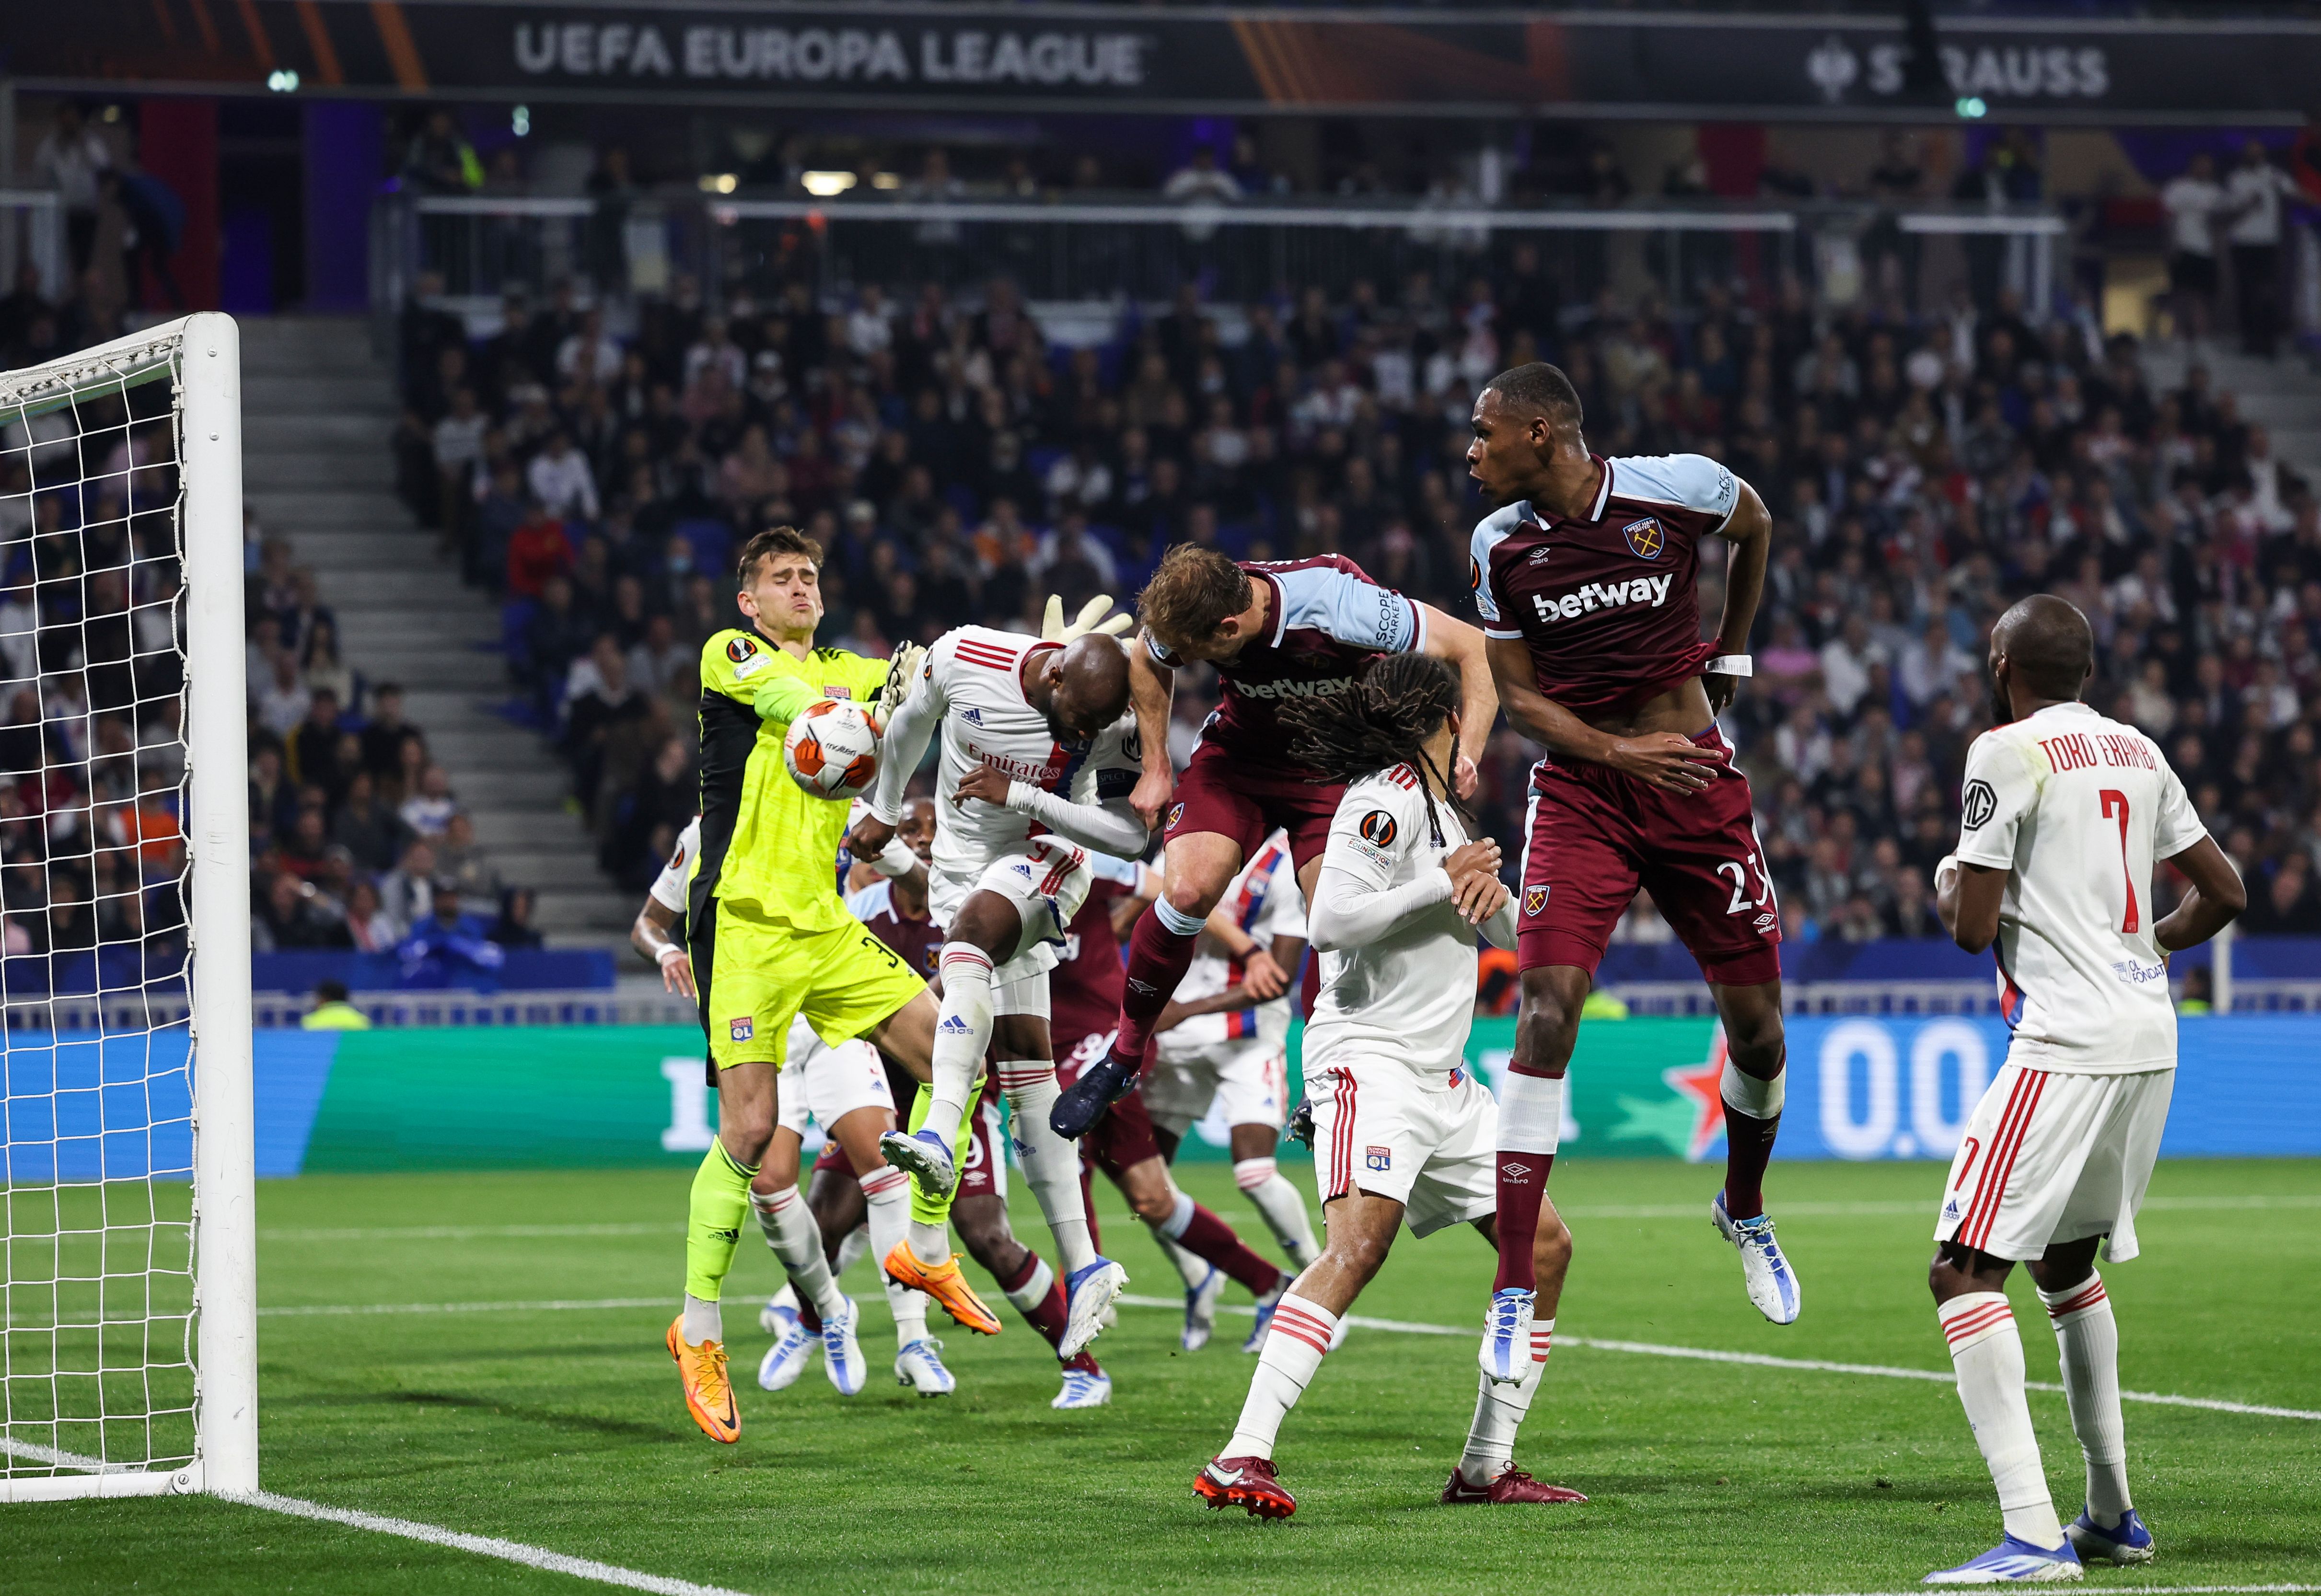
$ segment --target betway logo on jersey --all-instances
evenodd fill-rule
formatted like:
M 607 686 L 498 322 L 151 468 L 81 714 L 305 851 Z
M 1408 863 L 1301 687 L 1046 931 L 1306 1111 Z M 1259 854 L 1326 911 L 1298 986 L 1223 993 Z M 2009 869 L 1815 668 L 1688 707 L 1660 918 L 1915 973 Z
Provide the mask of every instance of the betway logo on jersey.
M 1533 602 L 1540 621 L 1577 618 L 1597 610 L 1641 604 L 1658 608 L 1664 603 L 1673 580 L 1673 573 L 1654 577 L 1643 576 L 1609 584 L 1592 582 L 1563 595 L 1533 594 Z
M 1244 697 L 1266 699 L 1296 698 L 1332 695 L 1347 690 L 1353 683 L 1351 677 L 1339 676 L 1310 680 L 1286 680 L 1261 683 L 1229 680 L 1227 685 L 1237 694 Z

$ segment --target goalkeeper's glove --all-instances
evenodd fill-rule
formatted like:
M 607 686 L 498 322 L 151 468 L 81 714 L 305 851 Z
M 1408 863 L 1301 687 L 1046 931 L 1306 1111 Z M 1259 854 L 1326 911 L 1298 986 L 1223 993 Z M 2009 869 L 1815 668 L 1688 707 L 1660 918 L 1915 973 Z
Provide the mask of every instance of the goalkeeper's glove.
M 891 657 L 887 678 L 872 703 L 872 716 L 882 735 L 897 711 L 915 692 L 926 675 L 925 648 L 907 640 L 897 645 Z
M 1286 1133 L 1288 1139 L 1303 1145 L 1311 1149 L 1316 1133 L 1310 1096 L 1302 1096 L 1288 1115 Z
M 1076 619 L 1067 625 L 1063 618 L 1063 603 L 1060 595 L 1050 594 L 1046 602 L 1041 635 L 1042 640 L 1067 644 L 1093 632 L 1116 637 L 1131 630 L 1133 620 L 1128 614 L 1110 615 L 1114 601 L 1110 594 L 1098 594 L 1086 602 Z

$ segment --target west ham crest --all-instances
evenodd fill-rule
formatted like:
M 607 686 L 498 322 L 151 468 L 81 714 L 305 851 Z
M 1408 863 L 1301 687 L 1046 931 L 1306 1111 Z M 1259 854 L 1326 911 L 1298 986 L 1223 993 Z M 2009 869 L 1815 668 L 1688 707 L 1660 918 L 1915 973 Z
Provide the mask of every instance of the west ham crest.
M 1662 527 L 1656 518 L 1647 517 L 1626 524 L 1622 530 L 1628 545 L 1637 558 L 1648 560 L 1660 558 L 1665 546 L 1665 534 Z

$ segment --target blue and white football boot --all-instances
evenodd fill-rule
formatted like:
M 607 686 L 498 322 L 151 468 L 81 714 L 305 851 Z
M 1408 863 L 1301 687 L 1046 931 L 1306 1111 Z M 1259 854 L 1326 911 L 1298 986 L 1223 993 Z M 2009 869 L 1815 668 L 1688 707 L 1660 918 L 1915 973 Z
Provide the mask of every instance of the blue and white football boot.
M 825 1360 L 825 1372 L 833 1386 L 844 1395 L 859 1394 L 867 1381 L 867 1369 L 857 1336 L 859 1311 L 855 1301 L 849 1297 L 841 1314 L 824 1318 L 821 1337 Z
M 1096 1408 L 1110 1404 L 1112 1383 L 1108 1374 L 1099 1370 L 1092 1371 L 1068 1367 L 1063 1370 L 1061 1389 L 1050 1404 L 1053 1410 L 1077 1410 Z
M 894 1365 L 898 1384 L 913 1389 L 920 1397 L 940 1397 L 954 1393 L 958 1382 L 941 1359 L 942 1341 L 924 1337 L 899 1347 Z
M 1210 1264 L 1199 1284 L 1187 1287 L 1185 1294 L 1186 1306 L 1184 1324 L 1180 1336 L 1180 1347 L 1187 1352 L 1197 1351 L 1207 1344 L 1213 1334 L 1219 1299 L 1229 1279 L 1221 1269 Z
M 2145 1564 L 2153 1561 L 2156 1548 L 2153 1536 L 2132 1507 L 2125 1510 L 2118 1526 L 2109 1528 L 2101 1528 L 2085 1509 L 2074 1522 L 2065 1527 L 2064 1534 L 2084 1564 L 2100 1562 L 2124 1565 Z
M 758 1382 L 761 1388 L 773 1392 L 787 1389 L 799 1379 L 822 1343 L 820 1334 L 806 1329 L 793 1310 L 778 1340 L 763 1357 L 758 1370 Z
M 1774 1223 L 1769 1214 L 1736 1220 L 1728 1215 L 1722 1191 L 1712 1202 L 1711 1218 L 1720 1234 L 1738 1249 L 1743 1263 L 1746 1290 L 1751 1300 L 1768 1320 L 1779 1325 L 1793 1323 L 1798 1317 L 1802 1300 L 1798 1282 L 1775 1239 Z
M 2085 1569 L 2069 1542 L 2057 1548 L 2043 1548 L 2009 1535 L 1995 1547 L 1959 1565 L 1928 1574 L 1923 1582 L 1931 1585 L 1988 1585 L 2015 1582 L 2052 1582 L 2082 1580 Z
M 1495 1383 L 1519 1384 L 1532 1368 L 1531 1344 L 1535 1297 L 1533 1290 L 1510 1286 L 1496 1291 L 1487 1309 L 1485 1330 L 1478 1358 L 1483 1373 Z
M 798 1319 L 795 1288 L 786 1285 L 781 1292 L 768 1300 L 760 1311 L 759 1321 L 761 1330 L 779 1340 Z
M 885 1133 L 880 1139 L 879 1149 L 883 1161 L 913 1175 L 932 1194 L 938 1197 L 950 1194 L 956 1182 L 955 1161 L 951 1145 L 931 1129 L 907 1133 L 899 1129 Z
M 1068 1324 L 1057 1349 L 1060 1357 L 1069 1360 L 1086 1347 L 1106 1326 L 1105 1315 L 1129 1280 L 1123 1266 L 1099 1256 L 1086 1266 L 1070 1274 L 1066 1283 Z

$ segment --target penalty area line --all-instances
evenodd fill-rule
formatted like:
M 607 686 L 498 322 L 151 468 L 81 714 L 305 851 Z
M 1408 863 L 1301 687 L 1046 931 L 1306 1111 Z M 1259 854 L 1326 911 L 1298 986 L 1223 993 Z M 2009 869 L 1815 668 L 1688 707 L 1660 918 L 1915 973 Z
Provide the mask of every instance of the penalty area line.
M 2099 1587 L 2107 1596 L 2272 1596 L 2277 1593 L 2321 1592 L 2321 1585 L 2283 1582 L 2257 1584 L 2106 1585 Z M 1824 1596 L 1923 1596 L 1923 1588 L 1907 1591 L 1824 1593 Z
M 1595 1349 L 1670 1358 L 1807 1372 L 1839 1374 L 1954 1385 L 1954 1372 L 1788 1357 L 1771 1355 L 1559 1334 L 1557 1347 Z M 2122 1390 L 2122 1401 L 2321 1422 L 2321 1411 L 2172 1394 Z M 1344 1322 L 1352 1327 L 1396 1333 L 1472 1338 L 1479 1333 L 1471 1328 L 1347 1315 Z M 1115 1300 L 1130 1306 L 1181 1310 L 1181 1302 L 1163 1298 L 1123 1294 Z M 2060 1394 L 2065 1387 L 2054 1383 L 2026 1382 L 2026 1390 Z M 1253 1307 L 1222 1307 L 1219 1311 L 1253 1317 Z

